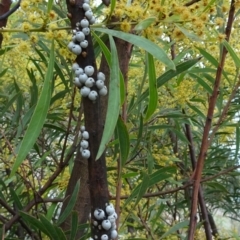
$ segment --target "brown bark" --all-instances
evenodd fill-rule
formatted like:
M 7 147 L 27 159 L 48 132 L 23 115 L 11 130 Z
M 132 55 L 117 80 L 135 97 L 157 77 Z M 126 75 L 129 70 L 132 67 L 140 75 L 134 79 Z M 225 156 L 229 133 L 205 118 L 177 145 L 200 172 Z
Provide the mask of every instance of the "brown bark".
M 2 0 L 0 4 L 0 16 L 1 16 L 7 12 L 9 11 L 11 4 L 12 3 L 11 0 Z M 7 22 L 7 18 L 0 20 L 0 28 L 2 28 L 6 26 Z M 0 33 L 0 47 L 1 49 L 3 39 L 3 35 L 4 34 Z
M 99 147 L 103 131 L 107 105 L 107 96 L 103 97 L 99 96 L 99 98 L 94 102 L 86 98 L 82 98 L 84 113 L 85 130 L 89 132 L 89 148 L 91 155 L 88 160 L 83 160 L 80 155 L 80 161 L 76 162 L 74 165 L 73 173 L 70 180 L 71 188 L 70 185 L 66 194 L 70 195 L 75 183 L 79 178 L 81 179 L 78 203 L 75 208 L 81 209 L 85 208 L 83 212 L 78 211 L 79 213 L 79 219 L 80 223 L 86 222 L 89 210 L 91 207 L 91 217 L 93 214 L 94 210 L 98 208 L 105 209 L 105 204 L 109 202 L 108 186 L 107 181 L 105 154 L 102 155 L 99 160 L 95 161 Z M 87 38 L 89 44 L 86 53 L 77 56 L 76 61 L 82 69 L 83 68 L 88 65 L 94 66 L 95 71 L 93 77 L 95 80 L 97 76 L 97 70 L 92 41 L 90 34 Z M 75 29 L 76 23 L 84 18 L 84 11 L 82 8 L 83 0 L 71 0 L 67 1 L 67 5 L 71 22 L 72 28 Z M 101 229 L 101 230 L 91 225 L 91 236 L 97 236 L 100 240 L 102 234 L 108 234 L 111 233 Z M 110 75 L 103 70 L 107 79 Z M 90 201 L 88 195 L 88 185 L 89 183 Z M 105 83 L 108 88 L 108 81 L 110 80 L 106 79 Z M 106 68 L 103 65 L 101 69 Z M 81 166 L 81 170 L 77 168 Z M 87 179 L 87 172 L 89 178 Z M 81 235 L 80 231 L 78 234 Z

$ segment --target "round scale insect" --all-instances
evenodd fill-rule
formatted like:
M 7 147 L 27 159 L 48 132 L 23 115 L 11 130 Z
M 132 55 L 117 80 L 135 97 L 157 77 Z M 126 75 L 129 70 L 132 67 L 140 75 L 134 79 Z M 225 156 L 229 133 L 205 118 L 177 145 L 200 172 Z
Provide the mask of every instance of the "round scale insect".
M 105 81 L 105 74 L 102 72 L 98 72 L 97 77 L 97 79 L 104 81 Z
M 85 83 L 85 86 L 90 87 L 90 88 L 93 87 L 93 86 L 95 82 L 93 78 L 91 77 L 87 79 Z
M 81 126 L 80 129 L 83 133 L 85 130 L 85 126 Z
M 80 26 L 83 28 L 90 26 L 89 25 L 89 21 L 86 19 L 82 19 L 80 22 Z
M 91 89 L 85 86 L 83 86 L 80 91 L 80 92 L 83 97 L 87 97 L 89 94 L 91 90 L 89 90 Z
M 115 211 L 113 204 L 112 205 L 111 203 L 107 205 L 105 210 L 108 215 L 112 215 Z
M 69 50 L 72 50 L 72 47 L 76 46 L 74 45 L 76 44 L 72 41 L 71 40 L 67 46 Z
M 81 82 L 80 82 L 78 77 L 75 77 L 73 81 L 73 82 L 76 86 L 81 87 L 82 86 Z
M 75 36 L 75 37 L 78 42 L 84 41 L 82 40 L 85 40 L 85 35 L 82 31 L 78 31 Z
M 109 240 L 108 235 L 104 234 L 101 236 L 101 240 L 108 240 L 108 238 Z
M 115 215 L 112 215 L 108 216 L 108 219 L 112 224 L 115 223 L 116 219 L 114 216 Z
M 83 48 L 87 48 L 88 46 L 88 41 L 86 40 L 84 40 L 80 42 L 80 46 Z
M 74 71 L 79 68 L 79 67 L 78 63 L 75 62 L 74 64 L 73 62 L 72 69 Z
M 112 230 L 111 233 L 111 238 L 114 239 L 118 236 L 118 234 L 116 230 Z
M 104 82 L 101 80 L 97 80 L 96 83 L 96 85 L 98 89 L 102 89 L 104 86 Z
M 86 140 L 89 139 L 89 133 L 88 132 L 84 130 L 82 133 L 82 138 Z
M 71 50 L 74 54 L 79 55 L 82 51 L 81 47 L 80 46 L 75 44 L 71 49 Z
M 97 99 L 98 95 L 98 93 L 94 90 L 90 91 L 90 92 L 88 96 L 89 99 L 93 101 L 95 101 Z
M 93 15 L 91 19 L 89 19 L 89 22 L 91 25 L 95 23 L 96 21 L 96 19 Z
M 89 0 L 85 0 L 82 2 L 87 3 L 89 4 L 91 2 Z
M 104 85 L 103 88 L 99 90 L 99 95 L 104 96 L 106 96 L 108 92 L 107 89 L 106 85 L 105 87 Z
M 76 35 L 72 36 L 72 41 L 75 42 L 76 42 L 76 36 L 74 36 Z
M 78 76 L 81 83 L 85 84 L 85 82 L 86 82 L 88 78 L 87 74 L 83 73 Z
M 86 36 L 90 34 L 90 28 L 86 27 L 81 29 L 83 30 L 82 31 L 85 35 Z
M 111 228 L 111 222 L 108 220 L 103 220 L 101 224 L 103 228 L 103 229 L 108 230 Z
M 80 146 L 84 149 L 88 148 L 89 144 L 88 141 L 84 140 L 82 140 L 80 144 Z
M 88 76 L 92 76 L 94 72 L 94 67 L 89 65 L 84 68 L 84 71 Z
M 90 151 L 88 149 L 84 149 L 84 151 L 83 149 L 81 153 L 83 158 L 88 159 L 90 156 Z
M 92 10 L 88 10 L 85 12 L 85 16 L 89 19 L 91 19 L 93 17 L 93 13 Z
M 83 69 L 79 67 L 79 69 L 78 67 L 75 71 L 75 75 L 78 76 L 79 76 L 79 75 L 84 73 Z
M 87 3 L 83 3 L 82 8 L 83 6 L 84 11 L 88 11 L 90 9 L 90 5 Z
M 94 212 L 94 216 L 96 220 L 103 220 L 105 217 L 105 212 L 101 209 L 96 209 Z

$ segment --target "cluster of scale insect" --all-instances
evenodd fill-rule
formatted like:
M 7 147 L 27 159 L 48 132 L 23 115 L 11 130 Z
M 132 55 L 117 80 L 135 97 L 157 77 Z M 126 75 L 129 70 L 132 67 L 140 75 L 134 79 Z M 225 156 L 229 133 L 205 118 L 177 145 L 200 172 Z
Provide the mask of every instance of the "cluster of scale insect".
M 90 156 L 90 152 L 88 148 L 89 145 L 88 141 L 89 137 L 89 133 L 85 130 L 85 126 L 81 126 L 81 130 L 80 135 L 81 139 L 80 146 L 80 150 L 81 154 L 84 159 L 88 159 Z
M 98 72 L 97 76 L 97 80 L 95 81 L 93 77 L 92 77 L 94 73 L 94 67 L 89 65 L 90 66 L 86 66 L 83 70 L 77 63 L 73 63 L 72 69 L 73 69 L 75 76 L 73 81 L 76 86 L 80 88 L 80 92 L 83 97 L 87 97 L 91 100 L 94 101 L 98 98 L 99 94 L 100 96 L 104 96 L 108 94 L 107 88 L 105 85 L 105 74 L 101 72 Z M 97 90 L 92 89 L 95 85 Z
M 73 35 L 72 40 L 68 45 L 69 50 L 73 53 L 77 55 L 81 54 L 83 50 L 87 48 L 88 46 L 88 42 L 86 39 L 86 35 L 87 37 L 90 33 L 90 28 L 88 27 L 92 24 L 94 24 L 96 19 L 95 18 L 89 4 L 89 0 L 84 0 L 82 7 L 85 12 L 85 18 L 84 18 L 79 22 L 76 24 L 76 28 L 74 29 L 73 30 Z
M 98 72 L 96 82 L 93 77 L 94 71 L 94 67 L 89 65 L 84 68 L 84 69 L 80 67 L 77 63 L 74 63 L 72 67 L 75 75 L 73 83 L 80 88 L 80 92 L 83 97 L 87 97 L 94 102 L 99 96 L 105 96 L 108 92 L 104 82 L 105 80 L 105 76 L 103 72 Z M 84 0 L 82 7 L 85 12 L 85 18 L 76 24 L 76 29 L 73 30 L 73 34 L 72 41 L 68 45 L 69 50 L 73 52 L 74 54 L 78 55 L 82 53 L 82 51 L 87 49 L 88 45 L 88 41 L 86 40 L 86 36 L 90 35 L 90 30 L 89 26 L 95 22 L 95 18 L 89 4 L 89 0 Z M 95 89 L 92 88 L 95 86 Z
M 117 215 L 115 211 L 114 206 L 110 203 L 106 203 L 106 206 L 104 210 L 102 209 L 95 209 L 93 215 L 92 223 L 94 227 L 99 229 L 99 230 L 103 229 L 110 232 L 110 239 L 109 236 L 107 234 L 103 234 L 99 240 L 111 240 L 115 239 L 118 235 L 116 228 L 116 223 Z M 89 240 L 91 240 L 98 239 L 97 235 L 96 237 L 95 235 L 94 238 L 89 238 Z

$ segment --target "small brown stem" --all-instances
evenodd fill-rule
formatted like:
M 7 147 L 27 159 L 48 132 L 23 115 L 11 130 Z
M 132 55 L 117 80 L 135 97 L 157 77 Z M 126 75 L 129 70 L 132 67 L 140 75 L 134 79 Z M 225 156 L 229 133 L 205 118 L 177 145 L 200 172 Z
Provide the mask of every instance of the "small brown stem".
M 223 69 L 227 53 L 227 48 L 223 47 L 221 59 L 217 71 L 212 95 L 210 98 L 209 104 L 206 121 L 205 123 L 201 146 L 196 168 L 193 174 L 192 179 L 194 180 L 194 184 L 192 200 L 190 219 L 190 223 L 188 236 L 188 240 L 193 240 L 196 226 L 197 222 L 197 211 L 198 199 L 198 195 L 201 179 L 201 177 L 205 159 L 207 154 L 208 144 L 208 140 L 209 134 L 211 127 L 213 115 L 217 99 Z M 232 0 L 231 2 L 227 26 L 225 31 L 226 35 L 226 40 L 229 41 L 229 39 L 234 19 L 235 6 L 235 0 Z

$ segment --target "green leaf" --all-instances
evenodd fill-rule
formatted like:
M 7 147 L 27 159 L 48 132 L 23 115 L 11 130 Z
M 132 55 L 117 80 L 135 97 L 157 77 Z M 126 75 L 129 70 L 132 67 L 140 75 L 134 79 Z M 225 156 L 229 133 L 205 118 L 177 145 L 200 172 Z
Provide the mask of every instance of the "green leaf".
M 80 186 L 80 180 L 78 180 L 70 199 L 67 206 L 63 212 L 60 216 L 58 220 L 58 223 L 56 224 L 60 225 L 69 215 L 73 209 L 77 200 L 79 190 Z
M 160 237 L 160 239 L 163 239 L 172 234 L 177 232 L 179 229 L 187 227 L 189 224 L 189 220 L 185 220 L 185 221 L 179 223 L 170 228 L 167 232 Z
M 143 20 L 138 23 L 138 24 L 132 29 L 136 31 L 140 31 L 145 29 L 151 25 L 152 23 L 156 21 L 156 17 L 150 17 L 148 18 Z
M 150 179 L 149 175 L 144 172 L 142 172 L 142 181 L 139 188 L 138 192 L 136 196 L 137 197 L 135 202 L 135 206 L 137 205 L 140 200 L 141 200 L 143 196 L 146 192 L 149 186 L 149 183 Z
M 216 67 L 218 66 L 218 61 L 210 54 L 203 49 L 198 47 L 195 47 L 198 49 L 202 56 L 204 56 L 204 58 L 205 58 Z
M 119 31 L 101 28 L 95 28 L 93 27 L 94 30 L 97 31 L 108 34 L 126 41 L 135 45 L 136 46 L 145 50 L 151 54 L 156 58 L 162 62 L 169 68 L 175 70 L 176 68 L 174 62 L 170 59 L 168 57 L 167 53 L 155 43 L 143 37 Z
M 109 50 L 102 40 L 93 32 L 92 33 L 93 35 L 96 40 L 101 48 L 102 51 L 105 57 L 107 62 L 108 62 L 109 68 L 111 65 L 111 54 Z M 119 75 L 120 81 L 120 99 L 121 105 L 124 103 L 126 94 L 125 85 L 122 73 L 123 72 L 119 71 L 120 77 Z
M 145 117 L 145 121 L 147 121 L 152 115 L 155 111 L 157 107 L 158 102 L 158 98 L 156 76 L 154 60 L 152 55 L 148 53 L 147 58 L 148 77 L 149 79 L 149 100 L 147 110 Z
M 231 56 L 237 68 L 240 68 L 240 60 L 238 56 L 236 54 L 234 50 L 226 40 L 225 41 L 224 39 L 223 44 Z
M 77 234 L 78 226 L 78 214 L 75 210 L 72 214 L 71 228 L 70 235 L 70 240 L 75 240 L 76 234 Z
M 34 227 L 37 231 L 40 231 L 44 233 L 49 236 L 49 234 L 44 224 L 32 216 L 24 212 L 20 211 L 19 212 L 21 216 L 25 221 L 26 222 L 30 225 Z
M 195 74 L 191 74 L 191 72 L 189 75 L 195 78 L 196 80 L 197 78 L 197 82 L 210 94 L 212 94 L 212 88 L 206 83 L 208 82 L 206 82 L 202 79 L 204 78 Z
M 109 92 L 108 105 L 105 124 L 103 134 L 99 148 L 96 158 L 96 160 L 100 158 L 105 149 L 107 144 L 111 138 L 114 132 L 115 127 L 117 123 L 118 118 L 120 109 L 120 98 L 119 77 L 119 66 L 117 50 L 113 39 L 111 36 L 109 36 L 111 52 L 111 58 L 110 75 Z
M 52 9 L 53 4 L 53 0 L 48 0 L 47 5 L 47 13 L 49 14 Z
M 157 79 L 157 88 L 161 87 L 162 86 L 171 79 L 181 73 L 187 70 L 197 63 L 200 59 L 201 58 L 197 58 L 197 59 L 190 60 L 180 64 L 176 66 L 176 70 L 169 70 L 162 75 Z M 139 98 L 136 104 L 138 105 L 140 101 L 143 101 L 149 95 L 149 91 L 147 89 Z
M 0 77 L 4 76 L 5 74 L 8 70 L 8 68 L 4 69 L 0 74 Z
M 119 116 L 117 124 L 117 130 L 119 142 L 120 152 L 121 166 L 122 168 L 125 164 L 127 160 L 129 152 L 130 147 L 130 143 L 129 138 L 128 131 L 126 126 L 122 119 Z
M 16 192 L 12 187 L 9 187 L 10 192 L 14 203 L 18 210 L 24 209 L 23 208 L 20 198 L 19 200 L 19 197 Z
M 214 189 L 216 191 L 218 191 L 222 193 L 229 193 L 226 187 L 222 184 L 218 182 L 206 182 L 205 184 L 210 187 Z
M 60 240 L 66 240 L 66 237 L 63 232 L 62 229 L 56 226 L 48 220 L 45 216 L 41 215 L 39 217 L 41 222 L 42 222 L 49 234 L 47 235 L 53 240 L 57 239 Z
M 202 41 L 202 39 L 201 39 L 195 34 L 191 32 L 190 32 L 184 28 L 179 26 L 178 24 L 175 24 L 178 29 L 188 38 L 194 41 Z
M 47 115 L 51 97 L 51 81 L 53 76 L 54 58 L 54 42 L 52 42 L 52 44 L 50 58 L 48 67 L 44 82 L 43 88 L 37 104 L 31 119 L 28 127 L 22 141 L 21 141 L 16 160 L 15 160 L 11 173 L 11 177 L 15 173 L 17 169 L 25 158 L 33 146 L 38 137 L 40 133 Z
M 116 5 L 116 0 L 111 0 L 110 10 L 109 17 L 110 18 L 111 17 Z

